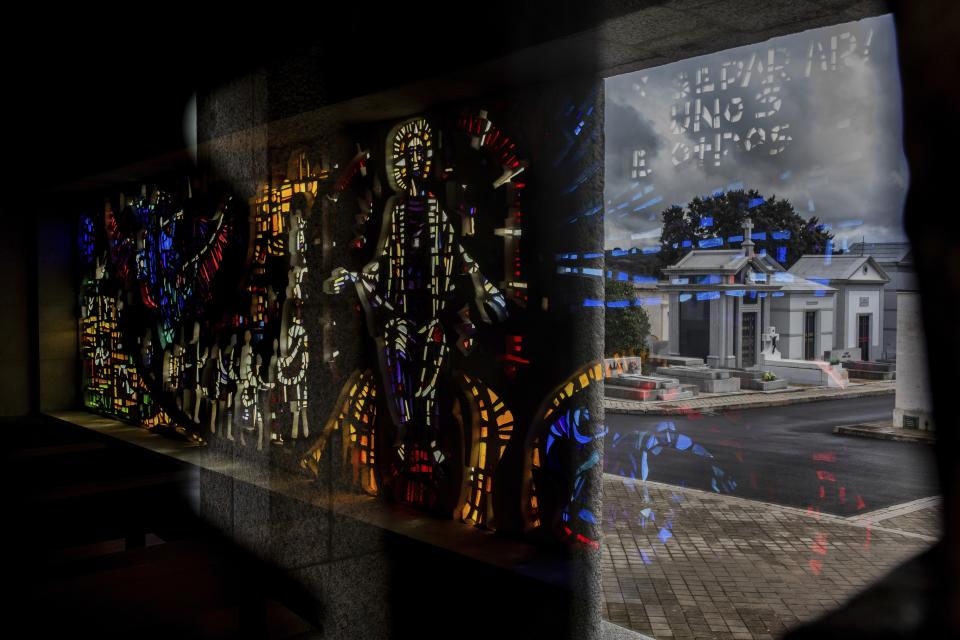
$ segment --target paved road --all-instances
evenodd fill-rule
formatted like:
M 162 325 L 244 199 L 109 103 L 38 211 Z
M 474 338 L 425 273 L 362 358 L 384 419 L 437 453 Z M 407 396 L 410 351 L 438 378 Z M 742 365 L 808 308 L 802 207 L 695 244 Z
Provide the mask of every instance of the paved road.
M 893 395 L 819 402 L 789 406 L 732 411 L 715 415 L 669 416 L 606 415 L 610 433 L 606 438 L 605 470 L 614 474 L 641 477 L 641 459 L 636 432 L 656 430 L 659 424 L 668 420 L 676 426 L 676 433 L 685 435 L 714 455 L 713 461 L 693 453 L 693 446 L 681 439 L 683 451 L 667 446 L 657 455 L 648 455 L 648 480 L 709 490 L 715 475 L 710 466 L 714 465 L 723 471 L 723 479 L 734 478 L 736 485 L 731 495 L 802 508 L 815 507 L 826 513 L 849 516 L 938 493 L 931 445 L 834 435 L 831 429 L 837 425 L 890 419 L 894 403 Z M 636 472 L 629 454 L 634 453 Z

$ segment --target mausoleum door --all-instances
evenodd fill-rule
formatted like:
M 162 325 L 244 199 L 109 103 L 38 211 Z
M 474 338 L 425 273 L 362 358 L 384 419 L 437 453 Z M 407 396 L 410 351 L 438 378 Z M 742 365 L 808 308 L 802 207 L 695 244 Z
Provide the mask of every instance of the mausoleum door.
M 678 304 L 679 344 L 680 355 L 706 359 L 709 353 L 710 341 L 710 308 L 709 301 L 700 301 L 692 298 Z
M 816 325 L 816 311 L 805 311 L 804 332 L 803 336 L 804 344 L 804 359 L 809 360 L 815 359 Z
M 871 338 L 870 334 L 871 314 L 859 314 L 857 317 L 857 345 L 860 349 L 861 353 L 861 360 L 866 361 L 870 359 L 869 351 Z
M 741 335 L 741 367 L 746 368 L 751 367 L 756 365 L 757 312 L 748 312 L 742 314 Z

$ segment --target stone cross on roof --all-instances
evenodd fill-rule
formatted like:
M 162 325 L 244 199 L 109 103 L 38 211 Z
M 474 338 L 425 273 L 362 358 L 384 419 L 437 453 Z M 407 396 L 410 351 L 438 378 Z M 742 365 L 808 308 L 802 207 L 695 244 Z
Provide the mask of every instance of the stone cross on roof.
M 752 240 L 752 236 L 753 224 L 751 218 L 747 217 L 743 223 L 743 236 L 742 247 L 744 251 L 744 255 L 751 258 L 754 254 L 754 244 Z

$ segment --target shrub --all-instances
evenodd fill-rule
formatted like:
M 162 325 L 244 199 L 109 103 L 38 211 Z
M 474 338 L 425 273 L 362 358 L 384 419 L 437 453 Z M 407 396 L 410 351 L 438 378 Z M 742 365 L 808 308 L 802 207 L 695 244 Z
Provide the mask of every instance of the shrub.
M 604 353 L 608 358 L 616 354 L 624 356 L 631 355 L 638 355 L 645 357 L 647 337 L 650 331 L 649 320 L 645 311 L 642 307 L 632 304 L 636 297 L 636 292 L 632 284 L 628 282 L 607 280 L 605 290 L 606 301 L 632 301 L 629 307 L 606 307 L 605 312 L 605 344 Z

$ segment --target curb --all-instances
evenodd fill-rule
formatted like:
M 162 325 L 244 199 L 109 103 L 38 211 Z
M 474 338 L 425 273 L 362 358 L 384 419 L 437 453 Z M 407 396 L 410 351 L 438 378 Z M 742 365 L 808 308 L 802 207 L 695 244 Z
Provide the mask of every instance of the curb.
M 840 394 L 833 394 L 821 396 L 807 396 L 788 398 L 779 398 L 763 400 L 753 402 L 735 401 L 728 404 L 700 407 L 677 404 L 633 408 L 605 407 L 605 413 L 627 415 L 676 415 L 687 414 L 691 412 L 706 413 L 713 413 L 719 410 L 732 410 L 775 407 L 831 400 L 836 400 L 895 394 L 895 388 L 877 388 Z
M 884 440 L 901 442 L 922 443 L 933 445 L 936 441 L 935 436 L 914 434 L 906 430 L 896 430 L 892 427 L 888 429 L 879 428 L 861 424 L 859 425 L 843 425 L 834 427 L 833 431 L 835 434 Z

